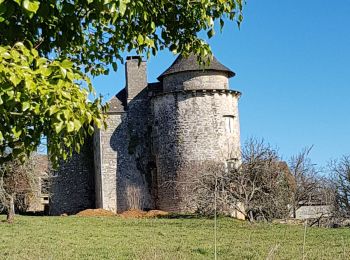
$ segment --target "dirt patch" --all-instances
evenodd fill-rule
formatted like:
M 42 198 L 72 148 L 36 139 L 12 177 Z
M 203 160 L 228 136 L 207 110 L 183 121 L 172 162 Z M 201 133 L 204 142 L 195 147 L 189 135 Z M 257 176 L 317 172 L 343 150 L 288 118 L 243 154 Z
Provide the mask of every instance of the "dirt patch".
M 80 212 L 75 215 L 79 216 L 116 216 L 116 214 L 110 211 L 103 209 L 99 208 L 101 209 L 87 209 Z
M 147 212 L 146 215 L 148 217 L 156 217 L 165 216 L 169 215 L 169 213 L 165 211 L 157 210 L 151 210 Z
M 110 211 L 102 209 L 87 209 L 75 214 L 78 216 L 106 216 L 119 216 L 123 218 L 152 218 L 169 215 L 168 214 L 170 213 L 163 211 L 159 210 L 155 210 L 145 211 L 135 209 L 126 211 L 120 214 L 116 214 Z
M 163 211 L 159 210 L 151 210 L 147 212 L 146 211 L 138 210 L 129 210 L 119 214 L 119 215 L 124 218 L 150 218 L 155 217 L 164 216 L 168 215 L 168 212 Z
M 145 211 L 134 209 L 136 210 L 130 210 L 122 212 L 124 213 L 122 213 L 118 215 L 124 218 L 142 218 L 146 217 L 147 212 Z

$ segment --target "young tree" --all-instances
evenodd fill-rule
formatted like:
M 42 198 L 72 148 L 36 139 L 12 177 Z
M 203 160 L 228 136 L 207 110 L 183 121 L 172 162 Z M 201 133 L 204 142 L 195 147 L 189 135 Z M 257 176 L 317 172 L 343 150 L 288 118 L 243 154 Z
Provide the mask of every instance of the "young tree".
M 166 48 L 184 55 L 191 53 L 198 54 L 202 61 L 208 61 L 211 53 L 208 44 L 198 36 L 198 32 L 205 31 L 210 39 L 214 34 L 214 25 L 217 20 L 222 28 L 225 19 L 234 20 L 240 25 L 242 18 L 242 0 L 215 1 L 161 0 L 78 0 L 0 0 L 0 163 L 17 158 L 23 159 L 37 148 L 43 135 L 49 139 L 48 150 L 52 161 L 56 164 L 60 157 L 66 157 L 72 154 L 73 149 L 79 150 L 86 136 L 93 133 L 92 123 L 100 127 L 104 121 L 102 98 L 96 98 L 91 102 L 87 102 L 87 97 L 93 90 L 89 79 L 82 71 L 91 75 L 108 74 L 110 64 L 116 71 L 118 59 L 122 61 L 122 52 L 136 50 L 137 54 L 155 55 L 157 51 Z
M 34 156 L 27 160 L 23 163 L 18 160 L 9 161 L 5 163 L 0 166 L 0 209 L 3 208 L 6 212 L 7 216 L 7 220 L 10 224 L 13 222 L 15 214 L 15 206 L 22 202 L 20 199 L 34 193 L 34 188 L 37 186 L 35 182 L 38 176 L 35 171 L 35 165 L 36 161 Z

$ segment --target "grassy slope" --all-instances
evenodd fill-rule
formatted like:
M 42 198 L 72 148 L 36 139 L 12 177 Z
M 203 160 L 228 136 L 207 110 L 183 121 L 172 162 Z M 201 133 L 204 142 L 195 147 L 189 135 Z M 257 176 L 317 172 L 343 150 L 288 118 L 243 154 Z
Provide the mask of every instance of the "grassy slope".
M 115 217 L 31 217 L 17 216 L 17 222 L 12 225 L 0 222 L 0 259 L 213 259 L 213 220 L 209 219 L 122 219 Z M 218 221 L 218 259 L 266 259 L 270 252 L 276 259 L 302 259 L 303 233 L 303 227 L 271 224 L 251 224 L 221 217 Z M 350 259 L 350 229 L 338 229 L 308 228 L 306 242 L 306 259 Z M 4 216 L 0 216 L 0 220 L 6 219 Z

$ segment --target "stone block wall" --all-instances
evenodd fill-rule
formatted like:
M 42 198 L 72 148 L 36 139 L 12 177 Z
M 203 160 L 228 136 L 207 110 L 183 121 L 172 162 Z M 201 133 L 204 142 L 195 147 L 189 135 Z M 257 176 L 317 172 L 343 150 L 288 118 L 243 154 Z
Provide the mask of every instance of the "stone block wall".
M 82 210 L 95 207 L 94 188 L 94 172 L 92 140 L 88 138 L 81 150 L 80 154 L 75 153 L 68 161 L 62 162 L 58 170 L 54 172 L 54 176 L 52 179 L 50 205 L 50 215 L 70 214 L 74 214 Z
M 107 128 L 103 129 L 97 130 L 94 136 L 94 149 L 95 171 L 95 185 L 96 207 L 101 208 L 115 212 L 117 212 L 117 179 L 116 175 L 117 169 L 117 159 L 118 155 L 116 151 L 114 151 L 110 144 L 110 140 L 113 133 L 118 127 L 122 120 L 123 114 L 109 114 L 107 120 Z
M 238 104 L 239 92 L 229 90 L 228 72 L 212 71 L 189 71 L 166 75 L 159 84 L 161 89 L 147 88 L 146 62 L 139 63 L 135 57 L 130 57 L 126 64 L 126 89 L 115 99 L 107 121 L 107 129 L 96 130 L 93 141 L 89 140 L 81 154 L 75 154 L 72 159 L 61 165 L 52 187 L 51 214 L 67 213 L 72 214 L 87 208 L 99 207 L 119 213 L 129 209 L 150 209 L 155 208 L 173 212 L 185 212 L 189 209 L 187 203 L 192 191 L 178 184 L 190 175 L 199 175 L 211 165 L 222 165 L 228 160 L 240 160 L 240 142 Z
M 147 91 L 145 90 L 128 103 L 127 113 L 125 113 L 118 119 L 113 117 L 109 120 L 115 120 L 111 125 L 111 131 L 102 135 L 103 140 L 108 140 L 110 148 L 103 153 L 107 153 L 109 157 L 115 156 L 113 160 L 107 160 L 111 167 L 102 172 L 116 175 L 117 208 L 117 212 L 122 212 L 129 209 L 134 208 L 144 209 L 153 208 L 153 202 L 151 192 L 151 182 L 152 178 L 150 174 L 150 134 L 149 123 L 150 113 L 148 95 Z
M 126 81 L 127 98 L 128 102 L 136 97 L 146 88 L 148 83 L 147 84 L 146 62 L 143 61 L 142 60 L 140 64 L 139 61 L 137 57 L 131 57 L 127 60 L 125 69 Z
M 190 91 L 181 91 L 162 94 L 154 97 L 152 102 L 154 115 L 153 124 L 153 142 L 157 168 L 158 194 L 159 200 L 157 205 L 160 209 L 164 210 L 177 212 L 186 211 L 186 205 L 182 202 L 182 198 L 190 196 L 190 190 L 188 194 L 181 194 L 183 191 L 179 185 L 174 185 L 174 182 L 179 182 L 187 179 L 183 174 L 200 174 L 201 170 L 197 167 L 195 170 L 189 171 L 192 165 L 206 165 L 210 162 L 217 163 L 224 163 L 230 159 L 239 159 L 240 155 L 238 104 L 239 92 L 228 90 L 200 90 L 194 91 Z M 233 126 L 231 130 L 227 127 L 226 117 L 231 118 Z
M 163 87 L 165 92 L 168 92 L 182 90 L 189 90 L 212 89 L 228 89 L 229 86 L 227 74 L 226 72 L 212 71 L 192 71 L 190 72 L 186 72 L 173 74 L 169 75 L 163 79 Z

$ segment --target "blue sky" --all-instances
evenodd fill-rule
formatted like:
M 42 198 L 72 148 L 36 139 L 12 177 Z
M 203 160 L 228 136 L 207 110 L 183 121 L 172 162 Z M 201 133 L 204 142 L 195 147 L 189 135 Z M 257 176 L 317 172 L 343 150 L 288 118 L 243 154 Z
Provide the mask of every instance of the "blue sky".
M 222 63 L 237 73 L 236 77 L 230 80 L 231 88 L 243 92 L 240 102 L 241 136 L 242 143 L 249 137 L 263 138 L 272 145 L 279 148 L 279 152 L 285 160 L 297 153 L 304 147 L 314 145 L 311 155 L 312 160 L 319 165 L 325 165 L 329 159 L 339 157 L 344 154 L 350 154 L 350 37 L 350 0 L 331 1 L 319 0 L 286 0 L 282 1 L 272 0 L 248 0 L 244 12 L 244 20 L 240 31 L 234 23 L 226 23 L 222 35 L 218 32 L 210 42 L 214 54 Z M 99 76 L 93 80 L 96 90 L 108 100 L 125 85 L 124 66 L 120 66 L 118 72 L 105 76 Z M 148 60 L 148 80 L 152 83 L 174 61 L 175 56 L 167 50 Z

